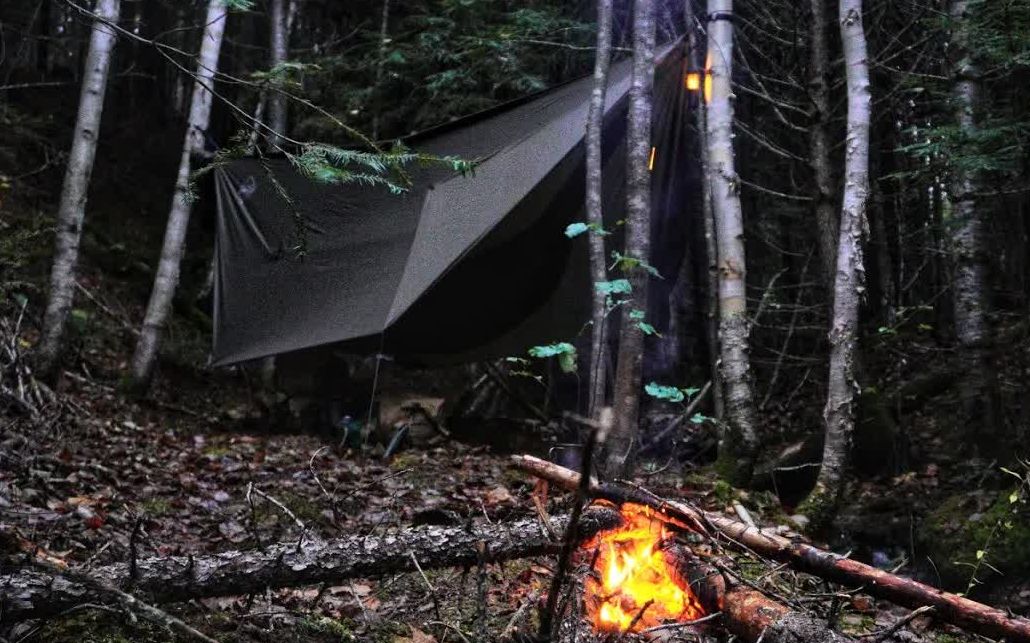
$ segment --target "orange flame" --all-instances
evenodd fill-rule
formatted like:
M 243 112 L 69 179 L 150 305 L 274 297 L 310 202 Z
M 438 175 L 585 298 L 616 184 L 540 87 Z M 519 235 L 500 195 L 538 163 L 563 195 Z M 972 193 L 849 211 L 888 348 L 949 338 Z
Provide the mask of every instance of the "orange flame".
M 623 526 L 597 535 L 586 547 L 597 552 L 595 569 L 599 576 L 589 575 L 586 586 L 588 614 L 595 628 L 602 631 L 635 632 L 667 622 L 693 620 L 704 615 L 704 611 L 696 597 L 676 579 L 661 547 L 668 536 L 663 522 L 657 518 L 650 508 L 638 505 L 627 504 L 622 507 Z

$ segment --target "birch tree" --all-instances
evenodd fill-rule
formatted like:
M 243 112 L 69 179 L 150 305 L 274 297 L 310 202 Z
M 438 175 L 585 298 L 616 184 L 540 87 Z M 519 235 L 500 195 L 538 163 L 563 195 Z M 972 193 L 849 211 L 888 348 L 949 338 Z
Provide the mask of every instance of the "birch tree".
M 603 230 L 602 193 L 602 135 L 611 51 L 612 23 L 612 0 L 597 0 L 597 40 L 592 92 L 586 128 L 586 199 L 585 206 L 588 225 L 593 229 L 588 232 L 589 246 L 590 273 L 594 284 L 606 281 L 606 256 Z M 594 287 L 591 320 L 591 341 L 588 409 L 590 416 L 596 418 L 605 401 L 606 379 L 606 296 L 598 289 Z
M 74 300 L 77 266 L 88 192 L 100 130 L 104 101 L 116 36 L 114 29 L 109 23 L 118 23 L 120 0 L 97 0 L 94 11 L 97 17 L 92 27 L 89 49 L 84 71 L 78 111 L 57 214 L 54 258 L 50 278 L 50 288 L 38 353 L 38 365 L 41 373 L 50 374 L 59 360 L 66 321 Z
M 718 253 L 719 331 L 721 367 L 724 390 L 724 420 L 719 438 L 719 470 L 721 475 L 733 484 L 744 485 L 750 480 L 758 441 L 756 409 L 753 392 L 749 352 L 749 324 L 746 305 L 746 264 L 742 212 L 733 146 L 734 111 L 732 90 L 733 26 L 732 20 L 733 0 L 709 0 L 707 104 L 706 115 L 708 171 Z
M 707 289 L 705 305 L 705 330 L 707 347 L 710 363 L 714 417 L 720 421 L 723 417 L 723 394 L 722 379 L 719 371 L 720 357 L 718 330 L 718 311 L 719 307 L 718 286 L 718 254 L 715 225 L 713 214 L 707 153 L 706 106 L 705 101 L 699 101 L 694 113 L 698 148 L 700 152 L 702 183 L 702 214 L 704 230 L 707 272 Z M 702 24 L 697 15 L 694 4 L 695 0 L 685 0 L 684 9 L 690 70 L 701 69 L 704 58 L 704 43 L 701 30 Z M 684 260 L 682 270 L 689 270 L 689 263 Z
M 209 0 L 185 137 L 159 263 L 139 339 L 131 362 L 131 377 L 135 385 L 144 386 L 149 383 L 160 344 L 162 329 L 167 321 L 178 282 L 187 229 L 192 207 L 188 197 L 192 152 L 203 148 L 205 131 L 208 127 L 213 97 L 211 90 L 223 38 L 227 14 L 224 0 Z
M 954 272 L 953 295 L 955 331 L 963 358 L 968 362 L 962 396 L 968 418 L 993 426 L 989 368 L 985 349 L 988 336 L 986 295 L 988 291 L 984 210 L 977 201 L 976 193 L 984 191 L 979 173 L 967 164 L 954 162 L 951 185 L 952 213 L 954 224 L 950 229 Z M 954 79 L 951 90 L 955 122 L 963 140 L 975 141 L 978 131 L 977 119 L 982 93 L 980 72 L 974 60 L 970 39 L 970 12 L 973 8 L 970 0 L 952 0 L 950 10 L 951 23 L 950 52 L 953 57 Z
M 655 0 L 636 0 L 634 6 L 633 67 L 628 118 L 627 143 L 627 217 L 624 255 L 640 261 L 648 262 L 650 249 L 650 178 L 649 161 L 651 146 L 652 94 L 655 50 Z M 633 310 L 647 311 L 648 274 L 638 265 L 630 269 L 627 276 L 632 288 L 632 302 L 622 307 L 618 357 L 614 389 L 615 426 L 610 441 L 607 471 L 614 474 L 627 474 L 632 467 L 638 426 L 644 340 L 644 333 L 633 316 Z
M 835 517 L 845 486 L 854 429 L 855 395 L 858 387 L 855 374 L 859 308 L 864 286 L 863 243 L 867 233 L 866 211 L 869 188 L 870 88 L 866 38 L 863 23 L 862 0 L 839 0 L 839 21 L 846 71 L 847 95 L 847 118 L 844 181 L 834 287 L 834 303 L 829 336 L 830 348 L 828 393 L 824 411 L 825 435 L 822 462 L 816 485 L 801 510 L 810 517 L 817 528 L 827 526 Z

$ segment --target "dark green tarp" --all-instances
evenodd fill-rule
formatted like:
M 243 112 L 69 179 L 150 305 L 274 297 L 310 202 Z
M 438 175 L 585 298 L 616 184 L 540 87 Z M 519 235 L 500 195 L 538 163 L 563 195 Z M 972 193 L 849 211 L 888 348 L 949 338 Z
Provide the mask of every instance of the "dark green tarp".
M 588 77 L 432 130 L 407 141 L 416 151 L 480 161 L 473 175 L 464 178 L 441 166 L 411 169 L 412 189 L 398 196 L 381 187 L 320 184 L 301 175 L 284 159 L 240 159 L 216 170 L 217 210 L 213 362 L 219 365 L 339 343 L 361 350 L 379 351 L 414 362 L 455 361 L 521 353 L 530 345 L 575 337 L 589 316 L 590 290 L 585 237 L 568 240 L 563 232 L 568 223 L 583 219 L 584 173 L 584 131 L 592 83 Z M 687 112 L 681 46 L 672 44 L 659 53 L 655 82 L 653 186 L 657 244 L 662 242 L 662 226 L 682 205 L 683 130 Z M 612 66 L 605 121 L 604 197 L 613 227 L 624 211 L 625 120 L 631 76 L 629 60 Z M 293 249 L 302 234 L 307 253 L 301 258 Z M 296 209 L 288 208 L 275 182 L 288 193 Z

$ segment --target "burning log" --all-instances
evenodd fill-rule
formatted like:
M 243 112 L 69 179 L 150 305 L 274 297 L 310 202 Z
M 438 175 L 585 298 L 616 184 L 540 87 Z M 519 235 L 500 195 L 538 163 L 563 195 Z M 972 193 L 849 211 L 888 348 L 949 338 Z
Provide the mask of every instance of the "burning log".
M 847 643 L 853 640 L 829 628 L 826 622 L 818 618 L 792 609 L 745 585 L 728 581 L 718 570 L 683 551 L 678 551 L 677 556 L 677 569 L 708 613 L 720 612 L 726 628 L 746 643 Z
M 492 562 L 556 553 L 561 545 L 553 540 L 538 519 L 468 528 L 435 527 L 417 528 L 380 536 L 355 536 L 333 540 L 278 543 L 259 550 L 226 552 L 207 556 L 178 556 L 147 558 L 131 563 L 118 563 L 94 569 L 88 574 L 100 584 L 143 595 L 153 603 L 179 602 L 204 597 L 257 593 L 278 588 L 337 582 L 353 578 L 416 571 L 419 564 L 422 569 L 475 565 L 480 559 L 479 549 L 485 542 L 486 560 Z M 93 586 L 62 576 L 24 568 L 11 571 L 0 577 L 0 609 L 4 622 L 11 623 L 30 618 L 47 617 L 84 602 L 104 602 Z M 621 516 L 614 510 L 593 508 L 584 512 L 578 524 L 578 532 L 583 539 L 620 524 Z M 561 534 L 567 525 L 568 517 L 552 517 L 551 529 Z
M 1003 638 L 1014 643 L 1030 643 L 1030 620 L 1009 614 L 1002 610 L 907 579 L 813 546 L 754 528 L 718 513 L 708 512 L 682 502 L 660 498 L 643 490 L 619 484 L 604 484 L 591 481 L 590 491 L 593 496 L 619 502 L 632 502 L 652 507 L 672 521 L 717 531 L 731 541 L 747 547 L 759 554 L 789 565 L 795 569 L 841 584 L 861 587 L 868 593 L 912 609 L 933 606 L 935 618 L 989 638 Z M 580 477 L 579 473 L 531 456 L 513 456 L 515 467 L 569 490 L 575 489 Z

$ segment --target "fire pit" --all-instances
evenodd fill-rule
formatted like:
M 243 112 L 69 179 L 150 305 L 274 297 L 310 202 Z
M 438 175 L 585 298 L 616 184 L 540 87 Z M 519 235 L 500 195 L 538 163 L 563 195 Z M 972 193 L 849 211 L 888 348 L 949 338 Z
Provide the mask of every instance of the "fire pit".
M 585 584 L 585 606 L 588 618 L 599 632 L 637 632 L 669 622 L 691 621 L 704 616 L 705 612 L 699 601 L 680 577 L 664 547 L 672 539 L 665 522 L 649 507 L 626 503 L 621 508 L 623 526 L 599 534 L 583 545 L 588 555 L 594 557 L 593 569 Z

